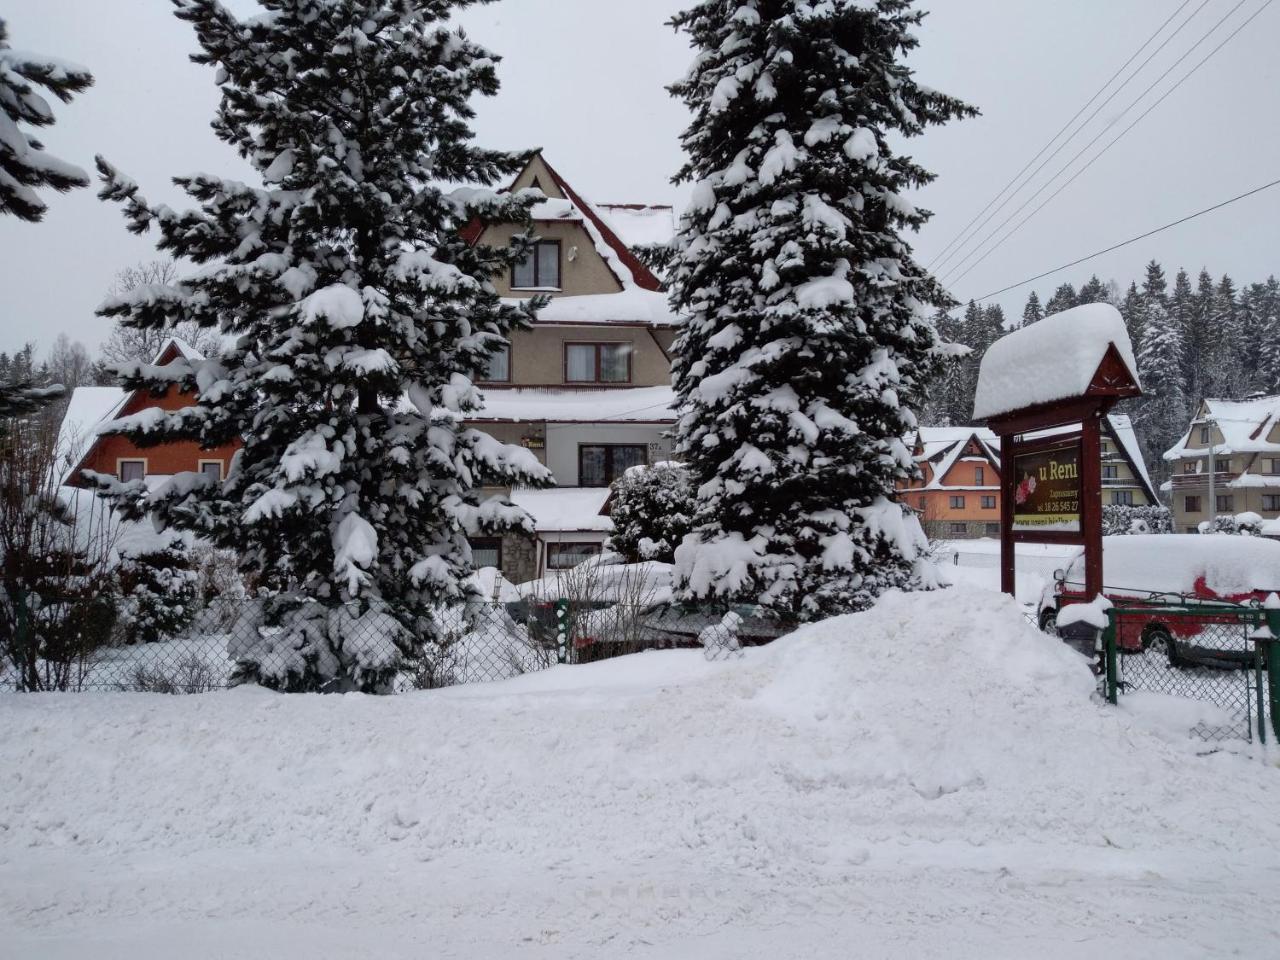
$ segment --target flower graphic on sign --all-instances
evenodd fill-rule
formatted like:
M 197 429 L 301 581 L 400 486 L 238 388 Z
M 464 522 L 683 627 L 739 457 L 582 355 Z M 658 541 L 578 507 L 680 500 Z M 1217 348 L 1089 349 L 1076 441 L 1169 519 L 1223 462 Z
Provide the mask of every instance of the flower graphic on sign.
M 1037 484 L 1034 474 L 1025 474 L 1016 489 L 1015 502 L 1019 505 L 1025 504 L 1035 490 Z

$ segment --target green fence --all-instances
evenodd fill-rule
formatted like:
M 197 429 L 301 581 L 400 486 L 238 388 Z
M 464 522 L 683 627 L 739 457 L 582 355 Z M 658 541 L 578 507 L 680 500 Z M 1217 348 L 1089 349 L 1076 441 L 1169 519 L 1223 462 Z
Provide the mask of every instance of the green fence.
M 1207 741 L 1280 739 L 1280 641 L 1280 610 L 1269 610 L 1258 604 L 1241 605 L 1199 602 L 1189 598 L 1145 600 L 1111 608 L 1103 638 L 1103 681 L 1107 700 L 1114 704 L 1121 696 L 1141 692 L 1196 701 L 1206 705 L 1190 732 Z

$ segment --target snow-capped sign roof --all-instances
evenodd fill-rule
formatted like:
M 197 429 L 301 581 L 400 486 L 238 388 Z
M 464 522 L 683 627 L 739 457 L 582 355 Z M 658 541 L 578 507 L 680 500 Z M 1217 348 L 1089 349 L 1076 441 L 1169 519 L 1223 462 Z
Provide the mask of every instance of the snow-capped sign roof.
M 673 389 L 668 386 L 596 390 L 545 388 L 483 388 L 483 405 L 481 410 L 468 415 L 469 420 L 494 421 L 517 421 L 540 420 L 562 423 L 646 422 L 669 423 L 675 420 L 674 408 L 676 401 Z
M 517 489 L 512 491 L 510 499 L 517 506 L 528 512 L 534 519 L 536 532 L 542 533 L 578 531 L 612 532 L 612 520 L 601 513 L 611 493 L 610 488 L 583 487 L 579 488 L 556 488 L 544 490 Z
M 1105 396 L 1131 395 L 1139 383 L 1132 345 L 1119 311 L 1110 304 L 1081 305 L 1020 328 L 996 341 L 982 358 L 974 406 L 974 418 L 985 420 L 1024 409 L 1092 395 Z
M 1280 443 L 1270 438 L 1274 435 L 1280 436 L 1280 430 L 1275 429 L 1280 422 L 1280 396 L 1274 395 L 1243 400 L 1204 399 L 1200 419 L 1212 421 L 1220 433 L 1222 441 L 1214 446 L 1215 455 L 1225 456 L 1237 453 L 1280 453 Z M 1184 456 L 1202 457 L 1207 455 L 1208 446 L 1199 442 L 1199 424 L 1193 424 L 1175 446 L 1163 454 L 1166 460 L 1174 460 Z

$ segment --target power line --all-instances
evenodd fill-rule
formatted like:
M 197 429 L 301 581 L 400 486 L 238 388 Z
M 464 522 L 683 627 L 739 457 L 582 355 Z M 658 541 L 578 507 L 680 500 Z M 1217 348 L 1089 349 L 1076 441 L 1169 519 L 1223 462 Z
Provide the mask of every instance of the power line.
M 1059 195 L 1085 172 L 1120 140 L 1202 67 L 1228 43 L 1271 4 L 1274 0 L 1264 0 L 1261 6 L 1240 24 L 1189 71 L 1155 101 L 1140 115 L 1090 159 L 1075 173 L 1009 231 L 983 252 L 981 256 L 962 272 L 952 277 L 950 284 L 957 283 L 988 258 L 996 250 L 1006 242 L 1049 203 Z M 1005 226 L 1046 188 L 1056 179 L 1056 174 L 1034 194 L 993 232 L 987 237 L 988 241 Z M 1081 154 L 1077 154 L 1059 173 L 1064 172 Z M 1142 99 L 1150 89 L 1150 87 L 1135 103 Z M 1227 16 L 1241 5 L 1237 5 Z M 1210 33 L 1218 28 L 1216 24 Z M 1178 63 L 1185 59 L 1185 53 Z M 1187 53 L 1195 49 L 1194 45 Z M 1208 34 L 1197 44 L 1207 38 Z
M 1126 240 L 1013 284 L 1001 288 L 978 298 L 968 298 L 976 302 L 983 302 L 1001 294 L 1052 275 L 1132 244 L 1220 209 L 1279 185 L 1280 178 L 1246 192 Z
M 969 222 L 934 258 L 927 267 L 932 271 L 936 264 L 939 268 L 951 257 L 947 254 L 957 242 L 968 238 L 970 229 L 1022 176 L 1035 163 L 1142 52 L 1192 0 L 1184 1 L 1074 115 Z M 1211 0 L 1202 0 L 1200 6 L 1168 37 L 1158 47 L 1068 138 L 1028 177 L 1028 183 L 1055 156 L 1129 83 L 1138 75 L 1155 56 L 1159 54 L 1204 7 Z M 992 214 L 998 213 L 1027 184 L 1023 183 Z M 978 230 L 989 221 L 989 217 L 978 225 Z

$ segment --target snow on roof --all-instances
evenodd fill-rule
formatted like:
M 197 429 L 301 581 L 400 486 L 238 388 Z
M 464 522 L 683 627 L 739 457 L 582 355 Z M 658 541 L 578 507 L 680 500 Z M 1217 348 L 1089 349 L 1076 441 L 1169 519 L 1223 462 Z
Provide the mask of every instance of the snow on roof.
M 974 419 L 986 419 L 1018 409 L 1084 395 L 1110 347 L 1114 346 L 1137 383 L 1137 367 L 1130 339 L 1119 311 L 1109 304 L 1095 303 L 1072 308 L 1021 328 L 997 340 L 982 357 L 974 407 Z
M 618 293 L 569 296 L 552 296 L 550 301 L 538 314 L 537 323 L 627 323 L 669 327 L 679 325 L 678 315 L 672 310 L 666 294 L 632 287 Z M 510 297 L 506 302 L 515 305 L 522 301 Z
M 593 390 L 561 388 L 483 388 L 483 405 L 481 410 L 467 416 L 468 420 L 514 421 L 543 420 L 554 422 L 585 423 L 620 422 L 675 422 L 675 394 L 670 386 Z
M 1155 493 L 1130 416 L 1121 414 L 1110 414 L 1107 418 L 1115 438 L 1138 472 L 1140 481 L 1150 496 L 1155 500 Z
M 984 427 L 962 426 L 958 427 L 918 427 L 915 443 L 920 445 L 922 451 L 917 457 L 917 461 L 927 461 L 933 464 L 932 472 L 928 483 L 923 489 L 942 489 L 944 478 L 965 451 L 970 440 L 976 438 L 991 459 L 999 464 L 998 439 L 992 431 Z M 913 449 L 914 443 L 908 443 Z
M 540 533 L 578 531 L 611 532 L 613 528 L 611 518 L 600 514 L 610 494 L 610 487 L 596 488 L 592 487 L 570 488 L 565 487 L 544 490 L 516 489 L 511 494 L 510 501 L 533 516 L 536 531 Z
M 669 205 L 615 204 L 602 203 L 597 205 L 605 220 L 624 243 L 630 248 L 669 244 L 675 234 L 675 220 L 673 208 Z
M 1215 446 L 1215 455 L 1229 455 L 1235 453 L 1280 453 L 1280 444 L 1267 439 L 1272 429 L 1280 419 L 1280 394 L 1244 400 L 1204 399 L 1203 412 L 1206 419 L 1211 419 L 1222 435 L 1223 442 Z M 1195 422 L 1177 443 L 1163 455 L 1166 460 L 1174 460 L 1185 455 L 1206 456 L 1207 445 L 1200 445 L 1197 427 L 1201 425 Z
M 176 348 L 179 354 L 185 359 L 189 361 L 197 361 L 205 359 L 205 355 L 196 350 L 182 338 L 172 337 L 161 349 L 153 363 L 158 363 L 161 357 L 170 345 Z
M 96 438 L 100 425 L 105 421 L 111 419 L 132 392 L 120 387 L 108 386 L 76 387 L 72 392 L 59 431 L 56 450 L 60 470 L 68 471 L 81 461 Z
M 1280 590 L 1280 543 L 1265 539 L 1221 534 L 1158 534 L 1103 537 L 1103 582 L 1107 593 L 1143 594 L 1152 592 L 1195 593 L 1199 579 L 1218 596 L 1228 598 L 1255 591 Z M 1067 580 L 1072 586 L 1083 583 L 1083 556 L 1082 552 L 1067 569 Z

